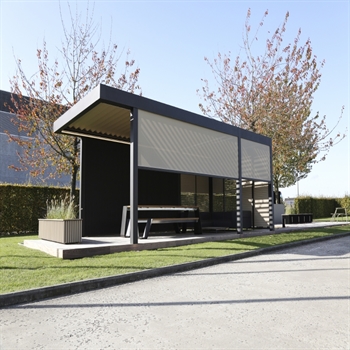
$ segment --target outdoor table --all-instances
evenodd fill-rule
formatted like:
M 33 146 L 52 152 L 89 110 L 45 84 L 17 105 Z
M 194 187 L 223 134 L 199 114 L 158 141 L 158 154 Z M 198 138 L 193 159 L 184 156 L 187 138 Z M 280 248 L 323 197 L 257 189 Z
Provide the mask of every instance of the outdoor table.
M 182 232 L 186 232 L 186 223 L 195 223 L 195 233 L 202 233 L 201 228 L 199 212 L 199 208 L 196 206 L 190 206 L 156 205 L 138 205 L 138 212 L 143 212 L 147 214 L 148 211 L 151 214 L 158 212 L 175 212 L 179 214 L 178 217 L 165 218 L 161 217 L 154 217 L 154 215 L 144 215 L 147 217 L 138 218 L 138 223 L 146 223 L 145 229 L 142 238 L 148 238 L 150 228 L 152 224 L 163 224 L 170 223 L 177 224 L 182 223 Z M 130 206 L 123 206 L 121 228 L 120 232 L 121 236 L 128 236 L 130 229 L 130 223 L 128 223 L 128 227 L 126 231 L 126 225 L 129 219 L 130 213 Z M 194 213 L 193 217 L 189 217 L 189 212 Z

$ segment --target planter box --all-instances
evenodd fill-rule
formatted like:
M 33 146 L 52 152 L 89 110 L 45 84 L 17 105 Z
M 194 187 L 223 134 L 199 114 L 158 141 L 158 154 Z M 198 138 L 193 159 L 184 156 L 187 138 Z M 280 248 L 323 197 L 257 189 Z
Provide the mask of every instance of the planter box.
M 39 219 L 39 238 L 51 241 L 65 244 L 72 243 L 80 243 L 82 239 L 82 219 Z

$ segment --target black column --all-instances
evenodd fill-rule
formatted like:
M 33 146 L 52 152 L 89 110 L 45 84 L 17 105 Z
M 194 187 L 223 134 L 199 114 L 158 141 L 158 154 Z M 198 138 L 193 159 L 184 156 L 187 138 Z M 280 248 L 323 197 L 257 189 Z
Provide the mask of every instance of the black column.
M 237 223 L 237 233 L 240 234 L 242 233 L 243 218 L 242 197 L 242 167 L 241 146 L 241 137 L 239 134 L 238 141 L 238 180 L 236 180 L 236 203 Z
M 133 108 L 130 114 L 130 244 L 138 244 L 138 109 Z

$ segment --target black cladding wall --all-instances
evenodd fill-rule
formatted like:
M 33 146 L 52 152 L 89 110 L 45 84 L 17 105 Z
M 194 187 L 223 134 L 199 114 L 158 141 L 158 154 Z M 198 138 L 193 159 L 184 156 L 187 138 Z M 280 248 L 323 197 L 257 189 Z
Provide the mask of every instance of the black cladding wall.
M 89 138 L 82 138 L 81 153 L 82 151 L 81 176 L 81 213 L 83 220 L 83 236 L 96 236 L 119 235 L 121 222 L 122 206 L 130 204 L 130 146 L 123 144 L 98 140 Z M 180 193 L 181 189 L 180 178 L 180 174 L 165 172 L 145 170 L 139 170 L 139 204 L 170 205 L 179 205 L 181 200 Z

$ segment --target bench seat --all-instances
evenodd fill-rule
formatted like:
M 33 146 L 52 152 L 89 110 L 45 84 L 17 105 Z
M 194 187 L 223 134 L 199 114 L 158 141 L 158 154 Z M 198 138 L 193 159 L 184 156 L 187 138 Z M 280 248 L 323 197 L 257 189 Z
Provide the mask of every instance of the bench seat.
M 302 213 L 298 214 L 282 214 L 282 226 L 284 229 L 285 225 L 286 224 L 297 224 L 308 223 L 312 223 L 313 219 L 313 214 L 311 213 Z
M 200 220 L 199 217 L 185 217 L 183 218 L 154 218 L 142 219 L 144 218 L 138 219 L 138 223 L 145 223 L 146 225 L 143 234 L 141 238 L 146 239 L 148 238 L 150 230 L 152 224 L 184 224 L 182 228 L 182 232 L 186 232 L 186 228 L 185 224 L 190 223 L 200 224 Z M 130 222 L 129 222 L 127 230 L 126 236 L 130 236 Z M 197 226 L 197 233 L 201 233 L 201 228 Z

